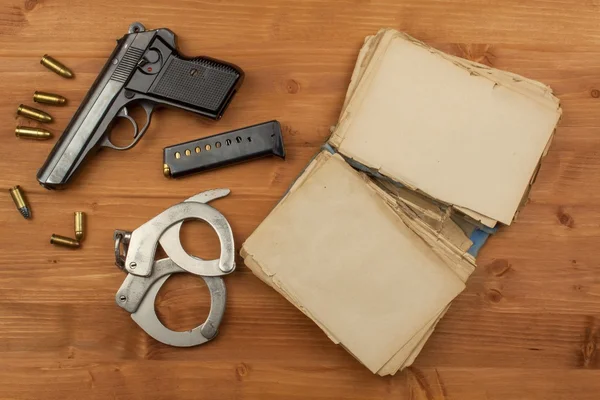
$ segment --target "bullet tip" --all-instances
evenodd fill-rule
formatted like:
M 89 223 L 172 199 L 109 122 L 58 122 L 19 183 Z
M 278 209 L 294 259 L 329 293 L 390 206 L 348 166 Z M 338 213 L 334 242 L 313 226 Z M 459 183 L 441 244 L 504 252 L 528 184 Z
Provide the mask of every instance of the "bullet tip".
M 22 214 L 25 219 L 30 219 L 31 217 L 31 212 L 28 207 L 23 207 L 19 209 L 20 213 Z

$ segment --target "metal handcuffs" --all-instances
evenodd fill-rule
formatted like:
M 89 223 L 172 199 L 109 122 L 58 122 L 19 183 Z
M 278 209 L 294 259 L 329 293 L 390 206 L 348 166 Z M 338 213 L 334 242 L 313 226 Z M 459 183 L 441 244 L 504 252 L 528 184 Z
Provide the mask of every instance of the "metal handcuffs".
M 233 235 L 229 224 L 222 214 L 206 203 L 226 196 L 230 193 L 230 189 L 215 189 L 200 193 L 164 211 L 132 232 L 117 230 L 114 233 L 116 266 L 128 273 L 116 296 L 116 304 L 131 313 L 131 317 L 145 332 L 158 341 L 172 346 L 187 347 L 203 344 L 215 337 L 225 309 L 226 297 L 226 290 L 222 276 L 235 271 L 235 256 Z M 172 275 L 178 273 L 189 273 L 200 276 L 205 282 L 210 292 L 211 300 L 211 309 L 205 322 L 193 329 L 181 332 L 170 330 L 159 321 L 154 306 L 156 295 L 166 280 Z M 221 247 L 220 259 L 206 260 L 190 255 L 183 249 L 179 237 L 182 222 L 190 219 L 200 219 L 206 221 L 217 233 Z M 169 258 L 153 260 L 159 242 Z

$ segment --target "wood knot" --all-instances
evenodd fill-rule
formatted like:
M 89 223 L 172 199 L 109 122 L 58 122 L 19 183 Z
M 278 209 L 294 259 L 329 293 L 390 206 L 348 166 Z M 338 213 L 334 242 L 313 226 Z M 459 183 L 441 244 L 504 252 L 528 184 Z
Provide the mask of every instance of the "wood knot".
M 248 375 L 249 369 L 249 368 L 246 364 L 242 362 L 243 363 L 238 364 L 235 369 L 237 379 L 240 380 Z
M 406 371 L 408 379 L 408 384 L 411 394 L 410 398 L 415 399 L 431 400 L 435 398 L 436 393 L 434 393 L 432 386 L 428 381 L 424 373 L 415 367 L 409 367 Z
M 286 124 L 283 124 L 282 127 L 282 132 L 284 136 L 289 136 L 294 137 L 298 135 L 298 131 L 293 129 L 292 127 Z
M 491 274 L 498 277 L 505 275 L 510 269 L 511 271 L 512 266 L 507 260 L 503 259 L 496 259 L 486 266 L 486 270 Z
M 276 171 L 273 174 L 272 178 L 270 182 L 273 185 L 282 183 L 281 174 Z
M 37 5 L 38 4 L 38 0 L 25 0 L 24 5 L 25 10 L 28 11 L 32 11 Z
M 585 368 L 593 367 L 597 367 L 597 345 L 598 333 L 599 329 L 597 320 L 593 317 L 588 317 L 586 320 L 586 324 L 583 343 L 581 344 L 580 357 L 581 362 L 581 366 Z
M 591 97 L 595 98 L 599 98 L 600 96 L 600 90 L 596 89 L 592 89 L 590 93 Z
M 503 299 L 503 295 L 502 294 L 499 290 L 495 289 L 489 289 L 489 290 L 486 296 L 488 300 L 492 303 L 498 303 Z
M 457 44 L 458 50 L 458 55 L 469 60 L 473 61 L 489 66 L 493 66 L 493 61 L 495 57 L 491 50 L 491 46 L 488 44 Z
M 568 213 L 561 207 L 559 207 L 557 211 L 556 215 L 560 223 L 561 224 L 568 227 L 569 228 L 573 228 L 574 226 L 574 220 L 569 213 Z
M 582 348 L 583 366 L 586 367 L 590 366 L 593 361 L 594 361 L 596 352 L 596 343 L 593 341 L 586 341 L 582 346 Z
M 293 79 L 289 79 L 286 83 L 286 91 L 290 94 L 296 94 L 300 90 L 300 86 L 298 82 Z

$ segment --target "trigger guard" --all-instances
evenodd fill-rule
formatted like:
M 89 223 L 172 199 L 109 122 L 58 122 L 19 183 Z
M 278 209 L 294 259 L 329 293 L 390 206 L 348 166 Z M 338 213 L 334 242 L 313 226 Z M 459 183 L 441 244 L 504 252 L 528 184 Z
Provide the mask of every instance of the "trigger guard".
M 133 134 L 134 139 L 138 136 L 139 132 L 139 128 L 136 121 L 130 116 L 126 107 L 125 107 L 121 109 L 121 110 L 117 115 L 118 118 L 123 118 L 129 121 L 130 121 L 134 128 L 134 136 Z
M 115 150 L 122 151 L 128 150 L 134 147 L 139 142 L 146 132 L 151 122 L 151 119 L 155 108 L 155 104 L 147 101 L 140 101 L 139 104 L 146 112 L 146 122 L 142 129 L 140 130 L 135 120 L 130 116 L 126 106 L 120 109 L 116 116 L 118 118 L 124 118 L 130 121 L 134 128 L 134 139 L 128 146 L 117 146 L 111 142 L 108 136 L 106 136 L 102 144 L 103 147 L 107 147 Z

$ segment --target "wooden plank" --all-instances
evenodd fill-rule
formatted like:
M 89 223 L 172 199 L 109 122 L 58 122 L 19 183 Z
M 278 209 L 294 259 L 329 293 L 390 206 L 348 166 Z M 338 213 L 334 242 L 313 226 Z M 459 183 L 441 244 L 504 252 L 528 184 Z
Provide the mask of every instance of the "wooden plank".
M 595 1 L 550 0 L 489 2 L 473 0 L 393 0 L 221 1 L 189 0 L 165 1 L 6 0 L 0 6 L 0 115 L 4 115 L 0 147 L 0 189 L 20 184 L 26 191 L 35 215 L 30 222 L 20 217 L 8 195 L 0 197 L 0 387 L 1 399 L 141 398 L 314 399 L 596 399 L 600 386 L 597 350 L 600 325 L 600 290 L 598 240 L 600 236 L 600 112 L 600 34 L 598 28 L 599 3 Z M 413 367 L 394 377 L 381 378 L 369 372 L 284 299 L 255 278 L 238 258 L 238 271 L 227 277 L 228 307 L 219 337 L 208 345 L 190 349 L 173 349 L 148 338 L 113 300 L 125 275 L 113 266 L 113 229 L 134 229 L 169 206 L 205 189 L 231 187 L 232 195 L 213 203 L 230 221 L 238 248 L 269 212 L 329 135 L 329 128 L 337 120 L 358 49 L 364 37 L 388 26 L 403 30 L 445 51 L 551 84 L 562 103 L 564 115 L 524 210 L 511 227 L 503 227 L 485 246 L 478 259 L 479 267 L 438 327 Z M 30 104 L 34 89 L 60 93 L 70 100 L 65 108 L 42 107 L 57 120 L 47 127 L 58 135 L 64 128 L 113 48 L 115 40 L 137 19 L 150 28 L 167 27 L 176 32 L 182 54 L 206 55 L 234 62 L 246 70 L 246 81 L 222 120 L 215 124 L 176 110 L 159 110 L 147 135 L 136 148 L 126 153 L 101 151 L 67 191 L 49 192 L 37 185 L 35 175 L 56 140 L 36 143 L 15 139 L 12 132 L 16 124 L 37 125 L 13 116 L 19 103 Z M 265 159 L 179 180 L 166 180 L 161 173 L 162 147 L 271 119 L 282 121 L 288 159 Z M 181 276 L 170 279 L 158 296 L 157 307 L 161 319 L 172 328 L 190 329 L 208 313 L 208 295 L 200 278 Z M 202 223 L 186 223 L 181 236 L 185 247 L 194 254 L 215 258 L 219 251 L 215 235 Z M 71 234 L 76 209 L 88 213 L 88 235 L 81 250 L 71 251 L 49 245 L 50 233 Z M 74 69 L 77 79 L 67 81 L 41 68 L 38 58 L 49 52 Z M 117 126 L 115 136 L 122 140 L 130 134 L 126 126 Z
M 300 362 L 291 367 L 276 361 L 239 362 L 187 361 L 131 361 L 84 363 L 72 359 L 58 362 L 32 365 L 16 361 L 11 368 L 0 367 L 0 394 L 5 399 L 31 398 L 45 392 L 49 386 L 55 388 L 55 393 L 66 399 L 76 398 L 99 399 L 124 397 L 129 399 L 166 398 L 177 392 L 177 399 L 219 398 L 226 399 L 303 399 L 316 388 L 320 388 L 309 398 L 320 399 L 337 398 L 342 391 L 347 399 L 362 399 L 401 398 L 420 400 L 439 399 L 447 400 L 468 398 L 498 400 L 510 399 L 525 400 L 540 398 L 554 400 L 569 398 L 583 386 L 591 390 L 579 393 L 577 399 L 594 400 L 600 386 L 595 371 L 582 370 L 549 369 L 541 371 L 516 368 L 512 369 L 494 368 L 409 368 L 402 377 L 378 378 L 365 371 L 352 368 L 339 369 L 320 367 Z M 517 393 L 512 388 L 517 385 L 521 388 Z M 7 391 L 7 386 L 14 387 L 15 391 Z

